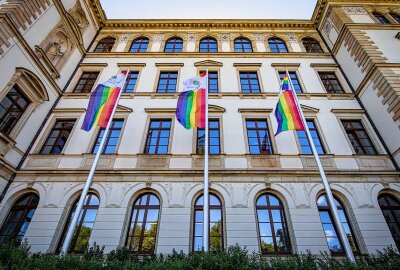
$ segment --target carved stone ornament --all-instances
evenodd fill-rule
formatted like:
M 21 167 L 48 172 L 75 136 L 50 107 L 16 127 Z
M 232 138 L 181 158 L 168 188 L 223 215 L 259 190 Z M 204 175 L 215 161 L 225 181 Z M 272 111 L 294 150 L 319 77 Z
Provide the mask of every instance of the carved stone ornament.
M 288 42 L 294 43 L 298 42 L 298 39 L 296 34 L 291 33 L 286 35 L 288 40 L 290 41 Z
M 331 31 L 333 26 L 332 22 L 328 19 L 325 21 L 324 27 L 323 28 L 326 33 L 327 34 L 329 35 Z
M 265 40 L 264 36 L 262 35 L 264 34 L 253 34 L 253 36 L 256 42 L 264 42 Z
M 130 34 L 123 34 L 122 36 L 121 34 L 120 41 L 121 42 L 128 42 L 132 37 L 132 35 Z
M 348 15 L 364 15 L 368 14 L 366 10 L 362 7 L 344 7 L 342 8 L 344 12 Z
M 222 33 L 221 36 L 221 41 L 224 42 L 230 42 L 230 34 L 228 33 Z
M 82 8 L 79 0 L 77 0 L 75 5 L 74 6 L 69 12 L 70 15 L 72 16 L 79 27 L 80 29 L 84 29 L 88 27 L 89 23 L 89 22 L 86 17 L 84 10 Z
M 163 34 L 155 34 L 153 38 L 153 41 L 156 42 L 162 42 L 164 40 L 164 36 L 166 35 Z
M 193 33 L 189 33 L 188 36 L 188 42 L 196 42 L 197 38 L 197 34 Z

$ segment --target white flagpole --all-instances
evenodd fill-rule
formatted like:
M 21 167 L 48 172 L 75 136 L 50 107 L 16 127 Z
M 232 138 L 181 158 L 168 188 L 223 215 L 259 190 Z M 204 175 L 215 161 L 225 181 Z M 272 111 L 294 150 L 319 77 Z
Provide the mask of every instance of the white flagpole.
M 130 68 L 129 68 L 124 79 L 124 82 L 118 96 L 114 107 L 111 114 L 101 141 L 91 168 L 88 176 L 83 190 L 74 213 L 72 220 L 69 226 L 67 234 L 63 244 L 62 249 L 60 254 L 61 256 L 67 254 L 70 243 L 74 234 L 80 213 L 82 211 L 83 205 L 87 195 L 92 183 L 94 174 L 101 154 L 103 150 L 106 139 L 108 136 L 109 131 L 113 118 L 115 112 L 126 82 L 127 78 L 129 75 Z
M 203 206 L 203 245 L 204 251 L 209 251 L 209 131 L 208 108 L 208 90 L 209 84 L 208 79 L 209 81 L 208 66 L 206 72 L 206 78 L 205 101 L 205 133 L 204 156 L 204 183 Z
M 329 183 L 326 176 L 314 143 L 310 132 L 304 115 L 302 110 L 291 80 L 290 75 L 286 68 L 286 73 L 291 86 L 296 103 L 297 108 L 301 116 L 305 129 L 306 134 L 315 159 L 317 164 L 320 175 L 322 179 L 325 190 L 330 208 L 333 214 L 333 218 L 336 225 L 339 230 L 339 234 L 341 239 L 344 246 L 345 251 L 348 258 L 351 262 L 355 263 L 355 258 L 353 253 L 349 242 L 342 222 L 339 215 Z

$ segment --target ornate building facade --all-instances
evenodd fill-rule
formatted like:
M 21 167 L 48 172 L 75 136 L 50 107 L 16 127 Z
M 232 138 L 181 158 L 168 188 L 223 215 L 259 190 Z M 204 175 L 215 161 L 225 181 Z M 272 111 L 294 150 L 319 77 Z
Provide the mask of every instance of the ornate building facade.
M 400 152 L 400 1 L 371 1 L 319 0 L 311 20 L 108 20 L 97 1 L 6 0 L 0 2 L 0 174 L 2 195 L 0 209 L 0 242 L 12 237 L 26 238 L 34 251 L 58 252 L 103 133 L 98 127 L 87 133 L 80 129 L 91 92 L 98 83 L 130 67 L 130 73 L 115 115 L 110 134 L 70 248 L 70 252 L 81 252 L 89 244 L 104 245 L 107 252 L 125 245 L 138 254 L 169 253 L 174 249 L 189 252 L 201 249 L 204 130 L 199 129 L 187 131 L 175 119 L 176 102 L 183 80 L 209 68 L 210 154 L 210 245 L 222 249 L 238 244 L 267 255 L 295 254 L 309 250 L 315 254 L 326 251 L 336 256 L 345 254 L 324 196 L 322 184 L 304 132 L 286 132 L 274 137 L 277 125 L 273 113 L 283 72 L 288 69 L 336 199 L 353 250 L 356 254 L 373 253 L 390 245 L 400 247 L 400 187 L 399 180 Z

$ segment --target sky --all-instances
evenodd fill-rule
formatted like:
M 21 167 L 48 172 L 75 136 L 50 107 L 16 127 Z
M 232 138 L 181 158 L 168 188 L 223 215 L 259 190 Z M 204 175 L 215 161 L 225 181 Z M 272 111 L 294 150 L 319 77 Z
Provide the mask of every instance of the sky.
M 108 19 L 310 19 L 314 10 L 317 0 L 195 0 L 197 1 L 189 0 L 100 0 Z

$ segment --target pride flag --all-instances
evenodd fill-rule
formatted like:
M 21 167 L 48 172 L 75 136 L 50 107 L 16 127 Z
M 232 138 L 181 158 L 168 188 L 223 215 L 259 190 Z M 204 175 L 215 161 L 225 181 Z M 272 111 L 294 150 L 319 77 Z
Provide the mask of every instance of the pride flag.
M 196 127 L 205 128 L 205 118 L 206 102 L 205 98 L 206 94 L 206 88 L 207 78 L 206 73 L 203 73 L 199 76 L 193 77 L 189 79 L 184 82 L 184 90 L 179 96 L 177 104 L 176 115 L 177 120 L 187 129 L 190 129 Z
M 116 103 L 118 96 L 125 81 L 126 74 L 122 73 L 112 77 L 104 83 L 98 85 L 92 94 L 90 98 L 89 103 L 85 117 L 81 129 L 89 132 L 94 125 L 100 126 L 102 128 L 106 128 L 107 124 L 110 119 L 111 114 Z
M 288 74 L 286 73 L 283 79 L 281 93 L 280 93 L 278 102 L 275 110 L 275 114 L 278 124 L 276 135 L 283 131 L 292 130 L 305 130 L 305 127 L 302 121 L 300 114 L 298 110 L 294 96 L 293 91 L 290 87 L 289 83 Z

